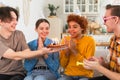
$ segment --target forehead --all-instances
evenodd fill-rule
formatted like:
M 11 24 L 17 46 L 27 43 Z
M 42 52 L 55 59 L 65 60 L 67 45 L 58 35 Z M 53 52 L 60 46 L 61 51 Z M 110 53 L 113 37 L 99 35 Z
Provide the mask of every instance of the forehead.
M 47 22 L 43 22 L 39 24 L 39 27 L 49 27 L 49 24 Z
M 110 16 L 111 16 L 111 9 L 107 9 L 105 12 L 105 17 Z
M 67 24 L 78 24 L 78 23 L 74 21 L 71 21 Z
M 17 16 L 15 13 L 15 12 L 11 11 L 10 13 L 13 19 L 14 17 L 16 20 Z

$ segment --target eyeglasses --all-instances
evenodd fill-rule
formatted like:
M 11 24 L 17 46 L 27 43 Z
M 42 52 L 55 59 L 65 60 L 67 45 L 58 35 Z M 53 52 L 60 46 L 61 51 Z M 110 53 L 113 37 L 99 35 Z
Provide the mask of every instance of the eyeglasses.
M 108 16 L 110 17 L 105 17 L 103 18 L 104 22 L 105 24 L 106 22 L 106 21 L 116 17 L 117 16 Z

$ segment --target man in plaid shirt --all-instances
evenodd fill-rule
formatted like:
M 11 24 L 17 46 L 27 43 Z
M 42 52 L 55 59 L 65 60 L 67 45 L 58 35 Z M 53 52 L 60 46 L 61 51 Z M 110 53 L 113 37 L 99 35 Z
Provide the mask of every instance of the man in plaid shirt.
M 110 4 L 106 6 L 106 11 L 105 15 L 103 19 L 104 20 L 104 24 L 106 25 L 108 33 L 109 32 L 113 32 L 114 34 L 110 40 L 109 50 L 110 52 L 110 59 L 109 57 L 110 61 L 108 63 L 104 63 L 106 62 L 102 59 L 104 58 L 97 58 L 93 57 L 88 60 L 85 59 L 84 62 L 84 67 L 87 69 L 91 69 L 96 70 L 103 74 L 103 76 L 92 78 L 88 80 L 120 80 L 120 5 L 110 5 Z

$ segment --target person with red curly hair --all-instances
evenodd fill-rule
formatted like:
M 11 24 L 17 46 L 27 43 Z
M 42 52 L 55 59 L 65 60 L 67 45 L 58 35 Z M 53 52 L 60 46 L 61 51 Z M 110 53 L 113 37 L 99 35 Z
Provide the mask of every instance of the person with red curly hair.
M 68 49 L 62 50 L 60 53 L 60 63 L 64 70 L 64 73 L 62 77 L 57 80 L 89 80 L 87 79 L 93 76 L 93 72 L 92 70 L 88 70 L 83 67 L 83 65 L 78 65 L 76 64 L 78 61 L 82 63 L 84 59 L 88 59 L 92 56 L 94 55 L 95 51 L 95 43 L 94 39 L 90 36 L 88 36 L 86 35 L 88 23 L 87 19 L 85 17 L 74 14 L 70 14 L 70 16 L 69 14 L 67 18 L 68 28 L 68 32 L 70 35 L 71 36 L 66 36 L 62 39 L 61 43 L 67 45 L 68 47 Z

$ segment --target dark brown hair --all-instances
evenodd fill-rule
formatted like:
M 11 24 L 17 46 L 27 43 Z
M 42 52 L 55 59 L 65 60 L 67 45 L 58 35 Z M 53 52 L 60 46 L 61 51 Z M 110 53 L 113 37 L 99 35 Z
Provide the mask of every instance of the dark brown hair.
M 41 24 L 43 22 L 45 22 L 49 24 L 50 27 L 50 24 L 48 20 L 46 19 L 38 19 L 35 25 L 37 30 L 38 27 L 40 23 Z
M 111 14 L 112 16 L 116 16 L 120 17 L 120 5 L 114 5 L 108 4 L 106 7 L 106 9 L 111 9 Z
M 17 17 L 17 21 L 19 17 L 18 11 L 15 9 L 11 7 L 5 6 L 7 7 L 0 7 L 0 17 L 1 21 L 8 22 L 10 22 L 12 19 L 11 13 L 9 12 L 13 11 L 16 15 Z
M 69 16 L 68 14 L 67 23 L 71 22 L 69 21 L 74 21 L 79 24 L 82 29 L 83 29 L 82 33 L 86 33 L 88 25 L 88 22 L 86 18 L 85 17 L 74 14 L 70 14 Z

